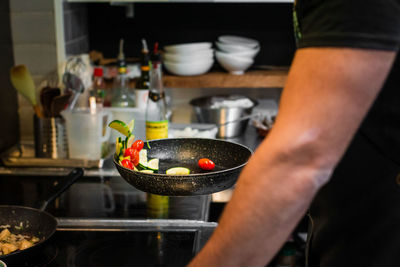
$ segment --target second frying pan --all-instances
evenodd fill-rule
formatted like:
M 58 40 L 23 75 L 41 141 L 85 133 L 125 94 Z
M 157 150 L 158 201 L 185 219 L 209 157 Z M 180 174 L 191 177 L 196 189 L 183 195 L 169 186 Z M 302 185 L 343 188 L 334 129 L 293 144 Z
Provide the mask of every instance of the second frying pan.
M 0 260 L 4 261 L 8 266 L 16 266 L 34 256 L 38 249 L 55 233 L 57 226 L 57 220 L 50 214 L 44 211 L 48 204 L 54 200 L 72 185 L 78 179 L 83 176 L 83 169 L 77 168 L 71 171 L 53 190 L 48 198 L 43 203 L 39 210 L 30 207 L 6 205 L 0 205 L 0 225 L 10 225 L 9 230 L 14 234 L 23 234 L 37 237 L 41 240 L 33 246 L 24 250 L 19 250 L 6 255 L 0 256 Z

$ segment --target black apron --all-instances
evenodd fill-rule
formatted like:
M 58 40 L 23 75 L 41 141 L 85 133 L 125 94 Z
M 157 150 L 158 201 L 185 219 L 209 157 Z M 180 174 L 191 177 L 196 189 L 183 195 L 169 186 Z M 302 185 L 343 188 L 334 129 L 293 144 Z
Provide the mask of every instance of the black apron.
M 308 235 L 307 258 L 308 267 L 400 267 L 400 101 L 400 83 L 398 59 L 382 91 L 342 159 L 335 170 L 330 180 L 316 195 L 309 210 L 310 224 L 310 230 Z

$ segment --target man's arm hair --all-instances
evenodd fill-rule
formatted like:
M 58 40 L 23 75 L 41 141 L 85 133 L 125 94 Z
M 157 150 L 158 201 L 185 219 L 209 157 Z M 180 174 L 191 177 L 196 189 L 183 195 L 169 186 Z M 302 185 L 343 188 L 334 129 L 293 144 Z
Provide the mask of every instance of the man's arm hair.
M 360 49 L 338 48 L 305 48 L 297 50 L 281 99 L 280 107 L 276 122 L 271 132 L 258 148 L 241 174 L 232 198 L 226 207 L 217 228 L 209 241 L 190 266 L 264 266 L 275 255 L 304 214 L 316 193 L 329 179 L 334 168 L 344 153 L 351 140 L 384 83 L 397 52 Z

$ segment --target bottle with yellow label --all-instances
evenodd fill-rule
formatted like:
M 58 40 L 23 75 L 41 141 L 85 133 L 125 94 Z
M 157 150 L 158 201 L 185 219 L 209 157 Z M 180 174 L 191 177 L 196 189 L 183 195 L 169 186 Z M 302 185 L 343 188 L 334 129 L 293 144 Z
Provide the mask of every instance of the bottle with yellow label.
M 161 65 L 161 61 L 159 57 L 152 60 L 150 78 L 150 89 L 147 103 L 146 112 L 146 139 L 149 140 L 167 138 L 168 136 L 168 124 L 166 103 L 165 96 L 162 79 Z M 155 50 L 157 50 L 157 44 L 156 46 Z
M 146 139 L 149 140 L 168 138 L 168 124 L 166 103 L 165 98 L 165 94 L 162 81 L 161 60 L 158 51 L 158 45 L 156 42 L 154 50 L 154 54 L 151 62 L 150 77 L 150 87 L 146 110 Z M 148 215 L 152 218 L 168 218 L 169 201 L 169 197 L 151 194 L 147 194 Z

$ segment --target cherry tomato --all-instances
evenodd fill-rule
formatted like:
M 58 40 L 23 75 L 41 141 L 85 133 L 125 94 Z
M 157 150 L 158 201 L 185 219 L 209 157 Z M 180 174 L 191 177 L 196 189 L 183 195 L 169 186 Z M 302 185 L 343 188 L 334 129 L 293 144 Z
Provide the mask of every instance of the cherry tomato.
M 139 163 L 139 151 L 134 149 L 133 150 L 133 151 L 132 155 L 130 159 L 134 166 L 137 166 Z
M 134 167 L 133 163 L 129 160 L 127 159 L 125 159 L 121 161 L 121 165 L 126 168 L 131 169 L 135 168 Z
M 215 163 L 209 159 L 205 158 L 203 158 L 198 161 L 198 165 L 201 169 L 206 170 L 213 170 L 215 167 Z
M 132 144 L 131 148 L 133 148 L 139 151 L 142 149 L 143 149 L 144 145 L 144 142 L 141 140 L 137 140 Z
M 132 160 L 133 156 L 133 155 L 135 151 L 137 152 L 134 148 L 130 147 L 132 148 L 127 148 L 124 153 L 124 157 L 130 156 Z

